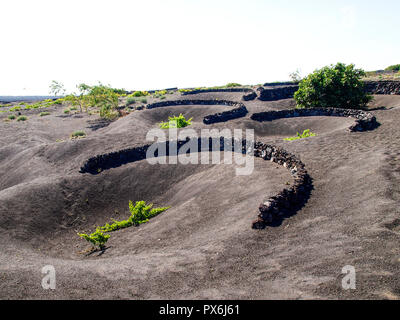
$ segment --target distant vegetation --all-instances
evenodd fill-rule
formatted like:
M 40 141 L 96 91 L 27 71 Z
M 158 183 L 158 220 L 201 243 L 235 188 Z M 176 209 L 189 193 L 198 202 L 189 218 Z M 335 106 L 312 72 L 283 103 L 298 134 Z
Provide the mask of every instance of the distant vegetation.
M 38 115 L 41 117 L 46 116 L 51 114 L 48 112 L 42 112 Z
M 315 136 L 316 136 L 316 134 L 311 132 L 310 129 L 305 129 L 307 130 L 304 130 L 302 134 L 301 134 L 297 132 L 297 136 L 293 137 L 286 138 L 283 140 L 288 141 L 292 141 L 296 140 L 310 137 Z
M 325 67 L 312 73 L 300 82 L 299 89 L 294 96 L 298 108 L 309 108 L 320 107 L 325 108 L 330 107 L 334 107 L 354 109 L 359 109 L 364 108 L 373 98 L 364 91 L 364 85 L 361 79 L 366 75 L 364 71 L 360 69 L 355 69 L 354 65 L 346 65 L 342 63 L 337 64 Z
M 193 91 L 196 90 L 205 90 L 214 89 L 212 90 L 219 89 L 224 89 L 236 87 L 244 87 L 244 86 L 238 83 L 229 83 L 223 86 L 204 87 L 198 87 L 191 89 L 179 89 L 178 91 L 182 93 L 187 92 Z
M 70 104 L 74 107 L 79 108 L 80 112 L 88 112 L 92 108 L 98 108 L 100 111 L 100 116 L 103 118 L 112 119 L 117 118 L 119 114 L 117 110 L 118 104 L 118 100 L 120 95 L 125 92 L 123 89 L 117 89 L 107 86 L 100 84 L 95 86 L 91 86 L 81 83 L 83 84 L 78 85 L 79 94 L 72 94 L 65 97 L 64 101 Z
M 393 65 L 386 68 L 385 71 L 390 71 L 399 72 L 400 70 L 400 64 L 396 64 L 398 65 Z
M 63 84 L 54 80 L 53 79 L 49 87 L 49 92 L 55 96 L 62 95 L 64 95 L 66 91 Z
M 299 69 L 297 69 L 297 70 L 291 73 L 290 72 L 289 78 L 290 76 L 291 81 L 296 82 L 298 82 L 302 80 L 302 78 L 301 73 Z
M 192 124 L 191 122 L 193 118 L 186 120 L 185 117 L 181 114 L 178 116 L 169 117 L 169 121 L 167 122 L 162 122 L 160 123 L 160 127 L 161 129 L 178 128 L 182 128 L 188 126 Z
M 225 86 L 228 88 L 233 87 L 241 87 L 242 85 L 238 83 L 229 83 Z

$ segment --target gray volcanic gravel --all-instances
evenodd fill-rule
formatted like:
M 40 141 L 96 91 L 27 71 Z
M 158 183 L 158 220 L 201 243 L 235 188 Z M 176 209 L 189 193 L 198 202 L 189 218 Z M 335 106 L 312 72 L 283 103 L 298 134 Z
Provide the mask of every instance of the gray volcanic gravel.
M 166 107 L 134 112 L 102 127 L 96 127 L 97 116 L 84 114 L 63 115 L 63 106 L 49 108 L 50 116 L 42 117 L 31 111 L 26 122 L 4 121 L 8 114 L 0 113 L 0 299 L 312 299 L 400 299 L 400 293 L 400 159 L 400 132 L 400 96 L 375 96 L 371 109 L 386 106 L 386 110 L 371 110 L 381 125 L 373 131 L 350 133 L 347 128 L 355 121 L 351 118 L 319 117 L 283 119 L 262 123 L 250 120 L 251 113 L 287 109 L 295 106 L 292 99 L 271 102 L 241 101 L 242 94 L 222 93 L 219 98 L 245 103 L 249 113 L 246 117 L 208 126 L 202 123 L 203 116 L 223 111 L 229 107 L 196 105 Z M 79 173 L 79 167 L 92 156 L 150 143 L 144 139 L 149 128 L 157 128 L 159 122 L 179 113 L 194 118 L 191 128 L 198 132 L 204 128 L 254 129 L 257 141 L 278 145 L 299 156 L 313 180 L 314 189 L 304 208 L 278 226 L 255 231 L 250 224 L 257 216 L 259 203 L 276 194 L 293 181 L 290 173 L 281 165 L 255 158 L 255 170 L 251 176 L 235 176 L 235 165 L 150 165 L 145 160 L 131 163 L 93 175 Z M 143 225 L 113 232 L 106 251 L 88 256 L 79 253 L 89 245 L 76 235 L 77 231 L 92 231 L 112 218 L 124 219 L 129 215 L 128 200 L 143 200 L 171 208 Z M 350 264 L 356 268 L 356 290 L 344 291 L 341 286 L 342 268 Z M 42 270 L 44 265 L 54 265 L 56 272 L 57 290 L 42 290 Z M 288 143 L 282 139 L 309 128 L 318 136 Z M 84 139 L 70 140 L 68 135 L 77 130 L 84 130 L 88 135 Z M 219 93 L 201 93 L 192 99 L 216 99 Z

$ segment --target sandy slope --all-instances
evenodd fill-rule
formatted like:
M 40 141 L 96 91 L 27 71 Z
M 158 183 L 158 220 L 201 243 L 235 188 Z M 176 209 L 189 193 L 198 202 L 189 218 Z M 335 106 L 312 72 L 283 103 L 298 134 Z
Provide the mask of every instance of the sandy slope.
M 210 298 L 237 299 L 312 298 L 349 299 L 400 298 L 400 254 L 398 244 L 400 234 L 399 195 L 400 175 L 398 122 L 400 114 L 400 96 L 378 96 L 370 107 L 386 106 L 393 109 L 373 111 L 382 126 L 372 132 L 349 133 L 346 128 L 352 123 L 351 119 L 321 117 L 277 120 L 269 123 L 257 123 L 248 118 L 253 112 L 293 107 L 292 99 L 273 102 L 244 102 L 249 111 L 248 117 L 211 126 L 215 128 L 253 128 L 258 140 L 277 144 L 300 156 L 313 179 L 314 187 L 310 200 L 302 210 L 278 227 L 257 231 L 250 229 L 260 201 L 280 191 L 292 179 L 286 169 L 256 158 L 254 173 L 250 176 L 235 176 L 235 165 L 150 165 L 145 161 L 128 164 L 96 175 L 80 174 L 79 169 L 83 162 L 91 156 L 143 144 L 147 130 L 171 115 L 182 113 L 194 118 L 193 129 L 205 128 L 201 117 L 221 110 L 222 106 L 183 106 L 137 111 L 103 128 L 94 131 L 93 116 L 64 116 L 61 108 L 53 108 L 51 116 L 42 118 L 33 113 L 26 123 L 0 123 L 0 242 L 0 298 L 70 298 L 185 299 Z M 89 231 L 113 218 L 120 219 L 128 216 L 128 200 L 145 200 L 161 206 L 170 205 L 171 209 L 138 228 L 130 228 L 113 233 L 105 252 L 87 257 L 78 253 L 88 245 L 76 235 L 76 231 Z M 346 265 L 354 265 L 357 272 L 357 290 L 344 292 L 341 287 L 341 268 Z M 57 274 L 57 288 L 54 292 L 41 289 L 41 267 L 54 264 Z M 308 128 L 317 133 L 316 137 L 300 141 L 284 142 L 283 138 Z M 68 140 L 69 133 L 83 128 L 89 137 L 76 141 Z M 222 93 L 220 99 L 240 100 L 241 95 Z M 217 93 L 192 96 L 199 99 L 217 98 Z

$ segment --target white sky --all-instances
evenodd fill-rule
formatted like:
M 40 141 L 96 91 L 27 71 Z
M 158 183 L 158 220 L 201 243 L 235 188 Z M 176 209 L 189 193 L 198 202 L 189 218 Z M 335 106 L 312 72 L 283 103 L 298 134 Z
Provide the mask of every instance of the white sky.
M 30 0 L 0 0 L 0 95 L 20 95 L 47 94 L 51 79 L 63 82 L 69 91 L 75 90 L 75 85 L 83 82 L 94 85 L 97 81 L 131 90 L 220 85 L 232 82 L 255 84 L 271 81 L 288 80 L 291 72 L 300 69 L 304 75 L 325 65 L 338 62 L 353 63 L 358 67 L 368 70 L 382 69 L 389 65 L 400 63 L 400 45 L 398 40 L 400 1 L 396 0 L 367 1 L 355 0 L 279 0 L 214 1 L 168 0 L 161 1 L 87 0 Z

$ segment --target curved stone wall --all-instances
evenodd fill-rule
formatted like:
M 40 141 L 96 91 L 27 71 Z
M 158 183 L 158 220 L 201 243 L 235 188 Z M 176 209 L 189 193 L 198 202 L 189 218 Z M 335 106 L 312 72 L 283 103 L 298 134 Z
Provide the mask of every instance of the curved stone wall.
M 245 93 L 242 98 L 244 101 L 248 101 L 253 100 L 257 98 L 257 94 L 253 89 L 247 88 L 225 88 L 223 89 L 209 89 L 197 90 L 193 90 L 186 92 L 182 92 L 182 95 L 191 95 L 203 93 L 209 93 L 238 92 L 243 92 Z
M 210 124 L 222 122 L 243 117 L 247 115 L 248 111 L 244 104 L 237 102 L 225 100 L 172 100 L 168 101 L 163 101 L 147 105 L 145 109 L 150 109 L 162 107 L 176 106 L 185 105 L 216 105 L 231 106 L 236 108 L 231 110 L 215 114 L 206 116 L 203 119 L 203 123 Z
M 378 94 L 389 95 L 400 95 L 400 81 L 365 81 L 365 89 L 367 93 L 380 95 Z
M 287 85 L 289 86 L 265 87 L 259 87 L 257 90 L 259 93 L 258 99 L 262 101 L 274 101 L 284 99 L 289 99 L 294 97 L 294 93 L 299 90 L 299 86 L 297 85 Z
M 294 155 L 289 153 L 281 148 L 259 142 L 249 142 L 245 140 L 239 141 L 238 140 L 219 137 L 220 143 L 220 151 L 229 150 L 235 151 L 239 150 L 243 154 L 253 152 L 254 156 L 273 162 L 283 166 L 289 170 L 295 181 L 292 186 L 284 189 L 278 194 L 261 203 L 258 208 L 258 217 L 252 224 L 252 228 L 257 229 L 263 229 L 269 225 L 279 224 L 284 219 L 294 214 L 305 205 L 309 198 L 313 189 L 312 180 L 308 174 L 303 163 Z M 105 170 L 118 167 L 125 164 L 146 159 L 146 153 L 150 145 L 136 147 L 96 156 L 89 159 L 81 166 L 80 173 L 98 174 Z M 188 142 L 189 138 L 182 140 L 171 142 L 167 141 L 159 144 L 166 144 L 165 148 L 168 157 L 169 146 L 170 142 L 176 144 L 178 152 L 182 146 Z M 202 146 L 205 146 L 203 138 L 197 138 L 198 150 L 202 150 Z M 209 151 L 217 151 L 212 149 L 212 138 L 207 138 L 208 140 Z M 232 147 L 239 142 L 239 148 L 236 149 Z
M 258 113 L 252 114 L 250 118 L 253 120 L 261 122 L 268 121 L 285 118 L 319 116 L 351 117 L 355 119 L 355 123 L 348 129 L 353 132 L 358 131 L 374 130 L 379 124 L 376 120 L 375 116 L 368 112 L 360 110 L 349 109 L 331 108 L 311 108 L 309 109 L 292 109 L 276 111 L 269 111 Z
M 207 89 L 196 89 L 182 92 L 182 95 L 189 95 L 203 93 L 211 93 L 216 92 L 214 93 L 223 92 L 249 92 L 253 91 L 252 89 L 248 88 L 224 88 L 216 89 L 211 88 Z
M 281 86 L 290 86 L 297 85 L 300 83 L 296 81 L 288 81 L 286 82 L 276 82 L 270 83 L 266 83 L 262 86 L 272 87 Z
M 294 97 L 294 93 L 299 89 L 298 83 L 286 82 L 279 83 L 266 83 L 263 87 L 259 87 L 257 90 L 259 93 L 259 100 L 266 101 L 274 101 L 284 99 L 289 99 Z M 372 94 L 396 95 L 400 95 L 400 81 L 364 81 L 365 85 L 365 92 Z

